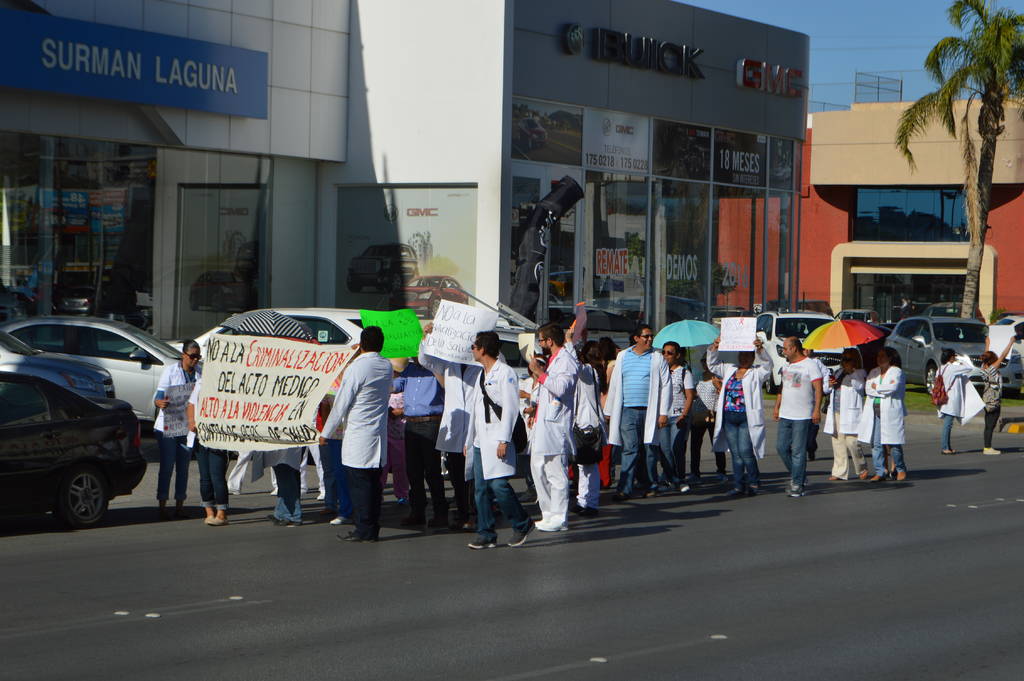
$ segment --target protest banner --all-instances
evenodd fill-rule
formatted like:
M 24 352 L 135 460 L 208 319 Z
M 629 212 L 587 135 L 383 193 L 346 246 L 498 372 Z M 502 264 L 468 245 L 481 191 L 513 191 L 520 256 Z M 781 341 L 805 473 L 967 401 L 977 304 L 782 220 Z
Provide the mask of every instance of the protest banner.
M 423 336 L 423 331 L 415 311 L 409 307 L 392 311 L 360 310 L 360 317 L 364 328 L 371 326 L 377 326 L 381 328 L 384 336 L 384 344 L 381 356 L 387 358 L 401 358 L 416 357 L 419 352 L 419 346 Z
M 318 407 L 334 380 L 354 357 L 354 350 L 336 345 L 326 346 L 292 339 L 214 334 L 207 347 L 201 388 L 195 416 L 197 437 L 202 444 L 210 448 L 237 451 L 263 451 L 316 444 L 319 437 L 315 424 Z
M 998 356 L 1005 350 L 1007 346 L 1015 340 L 1015 336 L 1014 325 L 991 325 L 988 327 L 989 349 Z M 1007 355 L 1008 359 L 1014 352 L 1012 349 Z
M 497 312 L 487 309 L 477 308 L 444 300 L 440 304 L 434 319 L 432 333 L 426 336 L 423 341 L 424 353 L 452 362 L 474 364 L 471 347 L 478 332 L 494 330 L 497 320 Z
M 721 328 L 721 339 L 719 345 L 719 351 L 753 351 L 756 332 L 756 318 L 750 317 L 728 317 L 722 319 Z
M 188 383 L 181 385 L 171 386 L 165 389 L 163 397 L 170 402 L 163 410 L 163 436 L 168 437 L 178 437 L 188 434 L 188 425 L 186 407 L 194 387 L 195 383 Z

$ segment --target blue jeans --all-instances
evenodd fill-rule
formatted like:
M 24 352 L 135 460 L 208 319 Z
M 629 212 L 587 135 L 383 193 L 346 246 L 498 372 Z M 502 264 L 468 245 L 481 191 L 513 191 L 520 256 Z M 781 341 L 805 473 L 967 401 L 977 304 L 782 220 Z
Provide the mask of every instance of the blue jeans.
M 477 510 L 477 534 L 482 541 L 496 541 L 497 535 L 494 529 L 495 523 L 492 502 L 496 502 L 503 513 L 517 532 L 524 532 L 529 528 L 531 519 L 519 501 L 507 478 L 484 479 L 480 448 L 474 448 L 473 469 L 475 488 L 475 499 Z M 508 449 L 512 453 L 512 446 Z
M 951 433 L 955 417 L 948 414 L 943 414 L 941 415 L 943 425 L 942 436 L 942 444 L 941 446 L 942 450 L 947 451 L 952 450 L 951 443 Z
M 689 420 L 684 420 L 681 428 L 677 423 L 677 416 L 669 415 L 669 423 L 666 427 L 658 429 L 656 433 L 659 442 L 658 455 L 662 462 L 662 468 L 670 483 L 678 487 L 682 482 L 685 466 L 686 443 L 689 435 Z M 648 472 L 650 477 L 655 471 L 655 458 L 651 456 L 650 447 L 648 453 Z
M 298 470 L 286 464 L 275 464 L 273 468 L 277 481 L 278 495 L 274 516 L 279 519 L 296 523 L 300 523 L 302 518 L 300 499 L 300 476 Z
M 324 473 L 325 499 L 325 506 L 339 516 L 351 518 L 353 514 L 353 505 L 350 496 L 345 468 L 341 463 L 341 451 L 342 441 L 337 439 L 327 439 L 327 448 L 321 448 Z
M 749 488 L 757 489 L 759 482 L 759 469 L 756 457 L 754 454 L 745 412 L 723 411 L 723 422 L 722 427 L 732 456 L 734 485 L 735 489 L 743 491 Z
M 191 451 L 185 447 L 187 436 L 165 437 L 161 431 L 154 430 L 154 435 L 158 442 L 160 457 L 157 486 L 157 500 L 165 502 L 168 498 L 171 474 L 175 473 L 175 501 L 184 501 L 187 497 L 188 476 Z
M 907 472 L 903 455 L 902 446 L 898 444 L 886 445 L 881 445 L 881 424 L 879 416 L 875 416 L 873 420 L 872 445 L 872 458 L 876 475 L 883 477 L 887 475 L 884 458 L 884 447 L 888 445 L 890 454 L 893 460 L 894 466 L 897 472 Z
M 621 414 L 620 435 L 622 443 L 621 460 L 621 465 L 617 487 L 617 491 L 621 494 L 628 497 L 633 495 L 638 460 L 642 449 L 646 452 L 649 448 L 644 442 L 644 433 L 647 408 L 637 409 L 624 407 Z M 656 486 L 656 478 L 652 478 L 651 484 Z
M 194 451 L 196 455 L 200 478 L 200 493 L 203 507 L 228 510 L 228 491 L 226 477 L 228 461 L 228 455 L 226 451 L 209 449 L 196 442 Z
M 811 423 L 811 419 L 801 420 L 795 420 L 780 418 L 777 439 L 777 447 L 778 453 L 791 477 L 791 487 L 798 491 L 802 490 L 806 480 L 807 444 L 808 431 Z

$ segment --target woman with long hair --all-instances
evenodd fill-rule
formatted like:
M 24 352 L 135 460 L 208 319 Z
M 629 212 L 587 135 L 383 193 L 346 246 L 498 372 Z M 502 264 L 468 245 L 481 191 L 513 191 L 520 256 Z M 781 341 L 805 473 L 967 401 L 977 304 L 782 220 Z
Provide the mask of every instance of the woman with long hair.
M 578 482 L 578 491 L 576 502 L 572 507 L 572 512 L 585 517 L 596 516 L 598 512 L 600 487 L 601 483 L 599 465 L 607 438 L 602 407 L 608 388 L 605 378 L 605 360 L 597 342 L 589 341 L 582 346 L 579 356 L 580 364 L 575 395 L 573 427 L 573 436 L 576 441 L 576 458 Z
M 983 442 L 983 455 L 997 455 L 1001 454 L 1000 450 L 992 448 L 992 436 L 1001 412 L 1002 375 L 1000 369 L 1002 363 L 1007 357 L 1013 346 L 1012 339 L 999 356 L 989 348 L 981 356 L 981 372 L 985 381 L 982 399 L 984 403 L 985 419 Z
M 951 433 L 954 420 L 959 420 L 963 412 L 964 390 L 967 389 L 968 375 L 973 371 L 973 367 L 960 362 L 955 351 L 949 348 L 944 348 L 940 357 L 942 365 L 936 374 L 936 382 L 941 378 L 946 392 L 947 399 L 945 403 L 938 406 L 938 415 L 943 425 L 941 445 L 941 454 L 946 455 L 954 455 L 958 452 L 951 447 Z
M 902 448 L 905 440 L 904 421 L 906 410 L 904 403 L 905 381 L 898 353 L 893 348 L 883 347 L 876 358 L 878 366 L 867 375 L 865 391 L 866 395 L 858 429 L 858 440 L 872 445 L 872 453 L 875 475 L 869 479 L 875 483 L 887 479 L 886 453 L 891 455 L 898 480 L 906 480 L 907 474 Z

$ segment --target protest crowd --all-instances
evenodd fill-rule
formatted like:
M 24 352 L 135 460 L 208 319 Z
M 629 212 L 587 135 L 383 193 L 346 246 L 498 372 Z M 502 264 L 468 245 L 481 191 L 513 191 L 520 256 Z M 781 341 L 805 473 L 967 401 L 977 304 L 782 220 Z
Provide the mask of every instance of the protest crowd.
M 206 525 L 226 526 L 229 494 L 237 492 L 250 465 L 256 477 L 268 468 L 274 477 L 277 505 L 269 520 L 276 526 L 301 525 L 307 451 L 312 454 L 320 479 L 321 514 L 333 525 L 355 525 L 338 538 L 356 543 L 378 541 L 384 490 L 389 476 L 396 501 L 409 510 L 400 525 L 476 533 L 468 548 L 479 550 L 498 546 L 497 515 L 512 529 L 504 544 L 520 547 L 534 530 L 554 533 L 569 530 L 571 517 L 598 516 L 603 488 L 616 504 L 638 497 L 686 493 L 709 478 L 700 468 L 705 439 L 715 459 L 714 484 L 728 484 L 728 497 L 752 497 L 764 491 L 758 464 L 768 449 L 763 388 L 773 367 L 761 340 L 751 333 L 750 350 L 720 351 L 721 336 L 698 351 L 668 340 L 656 350 L 654 329 L 639 323 L 627 348 L 619 350 L 611 339 L 587 340 L 585 329 L 542 325 L 527 351 L 529 378 L 521 379 L 502 357 L 498 333 L 482 329 L 439 343 L 430 322 L 415 357 L 383 358 L 386 337 L 380 326 L 365 326 L 354 354 L 335 377 L 339 356 L 329 357 L 330 386 L 315 413 L 319 443 L 241 452 L 229 476 L 229 453 L 196 438 L 202 388 L 201 350 L 193 340 L 183 343 L 181 363 L 167 367 L 154 401 L 161 411 L 155 427 L 161 451 L 157 498 L 162 519 L 173 516 L 167 507 L 171 477 L 175 473 L 175 516 L 183 517 L 191 450 L 197 456 Z M 829 482 L 905 480 L 910 474 L 904 454 L 905 381 L 897 352 L 883 347 L 868 373 L 856 348 L 844 349 L 838 367 L 831 371 L 794 337 L 785 339 L 781 390 L 769 414 L 778 423 L 776 449 L 788 475 L 784 493 L 795 500 L 807 492 L 807 461 L 814 460 L 819 427 L 829 438 L 834 456 Z M 949 428 L 964 413 L 970 369 L 946 356 L 933 397 L 943 424 L 942 453 L 950 455 Z M 992 428 L 999 414 L 1000 364 L 1011 348 L 998 355 L 990 350 L 983 355 L 985 429 L 985 453 L 991 453 Z M 188 435 L 161 434 L 168 393 L 188 391 Z M 518 494 L 510 482 L 524 476 L 526 494 Z M 447 493 L 446 476 L 453 494 L 453 510 Z M 861 444 L 871 451 L 866 461 Z

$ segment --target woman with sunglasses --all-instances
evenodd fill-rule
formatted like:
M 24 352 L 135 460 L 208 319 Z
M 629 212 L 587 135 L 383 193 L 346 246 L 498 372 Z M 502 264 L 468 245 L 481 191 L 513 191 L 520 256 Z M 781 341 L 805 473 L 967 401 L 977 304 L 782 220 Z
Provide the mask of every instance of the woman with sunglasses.
M 191 452 L 186 446 L 187 434 L 165 435 L 165 410 L 171 406 L 171 401 L 167 396 L 171 388 L 186 385 L 192 386 L 201 375 L 198 365 L 201 358 L 201 349 L 197 342 L 190 339 L 183 342 L 181 358 L 178 362 L 166 367 L 160 379 L 154 399 L 155 406 L 160 410 L 154 424 L 154 434 L 158 442 L 160 458 L 157 486 L 157 496 L 160 520 L 166 520 L 170 518 L 167 508 L 171 475 L 175 473 L 175 518 L 187 518 L 183 506 L 187 495 L 188 475 Z M 186 422 L 185 410 L 186 404 L 175 404 L 175 416 L 179 421 Z

